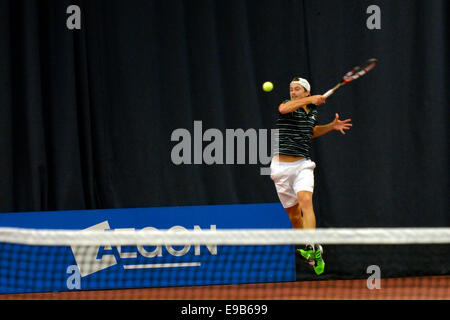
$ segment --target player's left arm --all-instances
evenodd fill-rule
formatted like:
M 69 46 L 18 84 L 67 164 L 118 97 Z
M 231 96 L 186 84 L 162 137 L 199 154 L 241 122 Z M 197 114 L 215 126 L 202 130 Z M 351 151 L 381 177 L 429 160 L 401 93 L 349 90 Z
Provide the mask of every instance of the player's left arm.
M 335 117 L 335 119 L 331 122 L 325 125 L 318 125 L 313 128 L 313 134 L 312 138 L 316 138 L 330 132 L 331 131 L 335 130 L 339 131 L 343 134 L 345 135 L 345 131 L 343 130 L 349 130 L 351 126 L 352 128 L 351 119 L 341 120 L 339 120 L 339 116 L 336 112 Z

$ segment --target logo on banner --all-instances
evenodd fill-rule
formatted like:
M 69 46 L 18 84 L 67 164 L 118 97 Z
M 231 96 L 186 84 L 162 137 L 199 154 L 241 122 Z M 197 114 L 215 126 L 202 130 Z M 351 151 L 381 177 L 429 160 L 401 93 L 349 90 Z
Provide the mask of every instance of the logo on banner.
M 72 251 L 81 277 L 87 276 L 118 264 L 121 264 L 124 269 L 139 269 L 162 268 L 187 267 L 196 267 L 201 266 L 201 262 L 194 262 L 156 263 L 137 263 L 133 264 L 120 262 L 131 262 L 135 261 L 139 258 L 149 258 L 161 257 L 166 253 L 175 257 L 181 257 L 187 254 L 191 251 L 191 245 L 187 245 L 181 248 L 168 245 L 163 246 L 159 245 L 151 247 L 154 249 L 149 250 L 148 246 L 136 246 L 130 251 L 126 251 L 122 246 L 71 246 Z M 112 230 L 119 230 L 124 231 L 126 230 L 135 231 L 135 228 L 130 228 L 110 229 L 108 221 L 105 221 L 80 231 L 99 230 L 107 231 Z M 205 245 L 211 255 L 217 255 L 217 245 Z M 187 231 L 187 229 L 181 226 L 173 226 L 168 231 Z M 201 248 L 199 244 L 194 246 L 194 256 L 199 256 L 201 253 Z M 146 227 L 141 230 L 158 230 L 153 227 Z M 193 230 L 202 230 L 199 226 L 195 225 Z M 216 230 L 216 225 L 211 225 L 210 230 Z

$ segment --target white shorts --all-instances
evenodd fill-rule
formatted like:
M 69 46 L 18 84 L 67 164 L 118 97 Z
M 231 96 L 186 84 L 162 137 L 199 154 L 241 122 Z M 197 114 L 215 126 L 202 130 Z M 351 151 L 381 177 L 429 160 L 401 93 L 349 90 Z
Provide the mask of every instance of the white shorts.
M 315 162 L 304 158 L 294 162 L 284 162 L 272 161 L 271 166 L 271 179 L 274 181 L 279 199 L 285 209 L 293 206 L 298 203 L 297 197 L 297 193 L 301 191 L 306 191 L 313 192 L 314 186 L 314 169 L 316 166 Z

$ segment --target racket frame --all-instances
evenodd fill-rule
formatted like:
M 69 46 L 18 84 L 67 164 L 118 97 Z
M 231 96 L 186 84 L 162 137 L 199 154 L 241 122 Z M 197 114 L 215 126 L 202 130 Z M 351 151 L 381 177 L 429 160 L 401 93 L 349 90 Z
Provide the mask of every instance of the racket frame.
M 378 60 L 373 58 L 366 61 L 362 64 L 359 66 L 355 67 L 344 75 L 340 83 L 339 83 L 334 87 L 322 95 L 327 98 L 330 96 L 338 89 L 342 86 L 350 82 L 359 78 L 364 75 L 368 72 L 375 67 L 378 61 Z M 360 67 L 363 66 L 365 67 Z

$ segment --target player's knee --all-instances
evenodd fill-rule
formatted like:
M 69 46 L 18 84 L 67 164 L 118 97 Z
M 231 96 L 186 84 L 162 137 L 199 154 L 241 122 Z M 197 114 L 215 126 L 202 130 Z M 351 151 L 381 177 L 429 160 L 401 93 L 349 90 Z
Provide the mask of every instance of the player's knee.
M 303 209 L 308 209 L 312 207 L 312 194 L 308 193 L 299 193 L 298 195 L 298 199 L 300 207 Z

